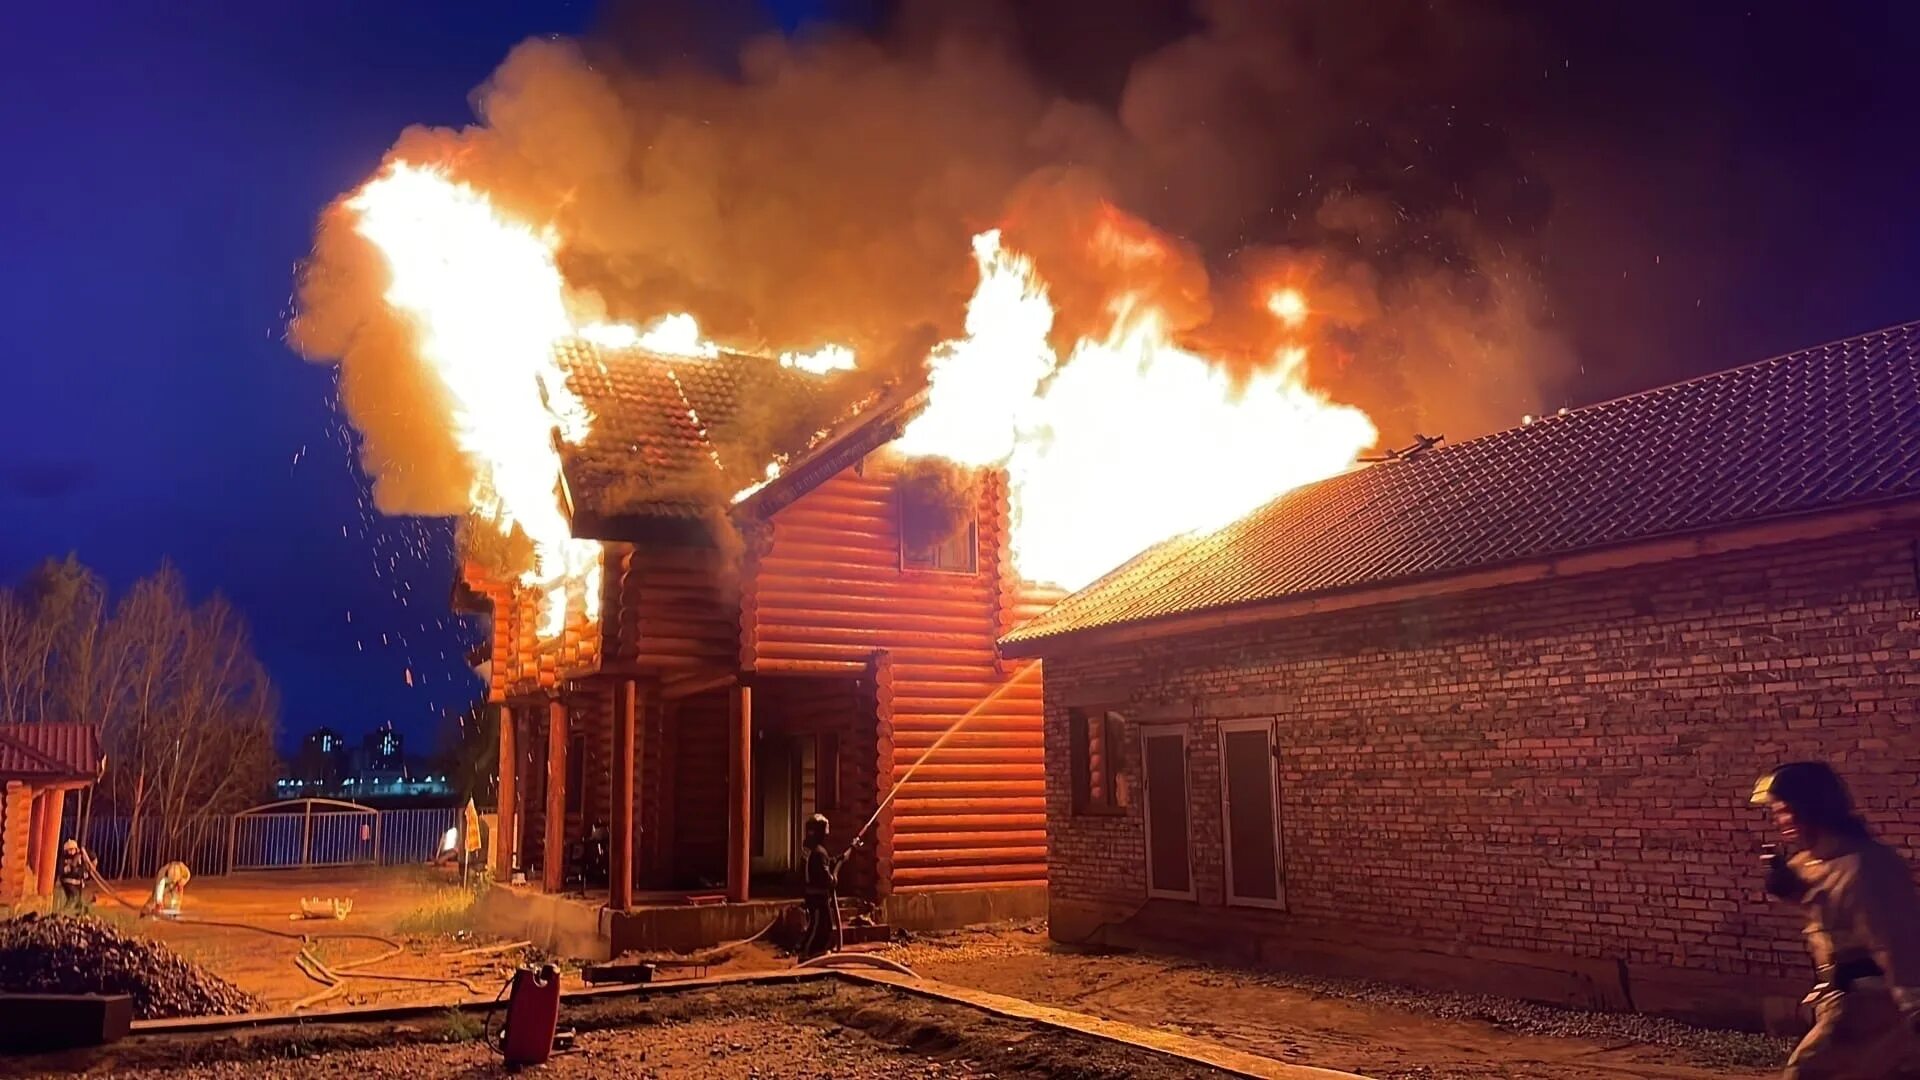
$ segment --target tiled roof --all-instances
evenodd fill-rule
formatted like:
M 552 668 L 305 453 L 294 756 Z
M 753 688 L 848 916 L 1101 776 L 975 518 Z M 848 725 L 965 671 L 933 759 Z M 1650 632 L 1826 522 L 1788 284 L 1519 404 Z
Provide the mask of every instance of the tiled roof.
M 571 387 L 594 416 L 583 444 L 565 449 L 565 472 L 577 519 L 696 518 L 764 477 L 770 452 L 791 453 L 805 449 L 822 410 L 837 410 L 841 401 L 860 396 L 846 375 L 817 376 L 785 367 L 770 359 L 729 354 L 708 358 L 675 358 L 634 349 L 610 349 L 575 341 L 562 346 L 558 355 Z
M 48 781 L 93 779 L 99 774 L 101 750 L 96 729 L 91 725 L 58 723 L 0 724 L 0 780 Z
M 1527 425 L 1350 472 L 1286 493 L 1253 514 L 1213 534 L 1170 541 L 1145 553 L 1006 636 L 1014 652 L 1044 651 L 1036 643 L 1070 634 L 1173 616 L 1454 574 L 1519 561 L 1775 518 L 1920 496 L 1920 322 L 1869 334 L 1549 417 Z

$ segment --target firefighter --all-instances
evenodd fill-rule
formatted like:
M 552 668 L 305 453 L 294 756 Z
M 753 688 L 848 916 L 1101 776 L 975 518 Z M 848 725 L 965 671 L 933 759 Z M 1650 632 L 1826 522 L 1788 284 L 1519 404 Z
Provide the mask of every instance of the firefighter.
M 799 953 L 800 959 L 805 960 L 828 952 L 838 927 L 837 879 L 842 859 L 830 854 L 827 847 L 829 823 L 825 816 L 817 813 L 808 820 L 803 837 L 804 871 L 804 902 L 807 922 Z
M 1780 766 L 1757 782 L 1751 802 L 1767 808 L 1784 842 L 1797 851 L 1790 857 L 1769 853 L 1765 887 L 1770 894 L 1800 906 L 1807 916 L 1807 940 L 1821 979 L 1803 1003 L 1812 1008 L 1813 1025 L 1791 1055 L 1784 1075 L 1791 1080 L 1892 1076 L 1912 1057 L 1916 1032 L 1920 1032 L 1920 897 L 1903 857 L 1871 836 L 1840 777 L 1823 762 L 1796 762 Z
M 70 838 L 63 843 L 57 870 L 59 895 L 55 912 L 76 915 L 86 915 L 88 911 L 85 889 L 88 879 L 92 872 L 92 862 L 89 855 L 76 839 Z
M 171 918 L 179 916 L 185 889 L 192 876 L 185 863 L 174 861 L 163 866 L 158 874 L 152 894 L 142 911 L 143 915 L 159 915 Z

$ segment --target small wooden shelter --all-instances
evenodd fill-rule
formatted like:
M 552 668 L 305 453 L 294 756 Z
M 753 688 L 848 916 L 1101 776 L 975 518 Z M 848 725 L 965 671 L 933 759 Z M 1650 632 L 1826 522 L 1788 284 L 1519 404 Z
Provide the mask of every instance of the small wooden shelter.
M 64 805 L 67 793 L 88 787 L 100 777 L 103 759 L 97 731 L 92 725 L 55 723 L 0 724 L 0 846 L 0 905 L 17 905 L 34 896 L 49 897 L 54 889 Z

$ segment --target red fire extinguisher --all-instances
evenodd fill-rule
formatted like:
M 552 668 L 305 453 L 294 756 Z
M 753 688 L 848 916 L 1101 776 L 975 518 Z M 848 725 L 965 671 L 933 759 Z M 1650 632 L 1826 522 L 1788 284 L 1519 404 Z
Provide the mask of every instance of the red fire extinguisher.
M 510 1069 L 546 1063 L 552 1052 L 556 1035 L 560 998 L 560 978 L 556 968 L 549 964 L 537 968 L 522 968 L 513 975 L 501 1044 L 505 1065 Z

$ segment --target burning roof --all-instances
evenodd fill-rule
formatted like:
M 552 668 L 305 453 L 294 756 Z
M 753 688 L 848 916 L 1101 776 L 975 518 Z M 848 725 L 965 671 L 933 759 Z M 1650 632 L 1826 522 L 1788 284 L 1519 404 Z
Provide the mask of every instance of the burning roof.
M 1005 637 L 1003 645 L 1026 654 L 1065 636 L 1181 615 L 1446 575 L 1518 561 L 1737 524 L 1920 496 L 1920 323 L 1911 323 L 1553 416 L 1512 429 L 1337 476 L 1293 490 L 1223 530 L 1171 540 L 1147 551 Z
M 839 431 L 884 392 L 848 372 L 814 375 L 771 359 L 726 352 L 700 357 L 670 356 L 638 348 L 611 348 L 576 339 L 559 346 L 558 357 L 569 387 L 595 419 L 581 443 L 563 448 L 562 461 L 576 536 L 606 537 L 622 523 L 703 519 L 734 501 L 734 496 L 767 481 L 769 465 L 778 468 Z

